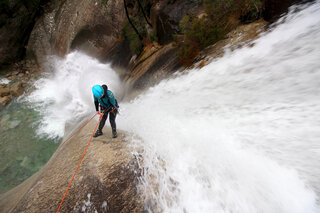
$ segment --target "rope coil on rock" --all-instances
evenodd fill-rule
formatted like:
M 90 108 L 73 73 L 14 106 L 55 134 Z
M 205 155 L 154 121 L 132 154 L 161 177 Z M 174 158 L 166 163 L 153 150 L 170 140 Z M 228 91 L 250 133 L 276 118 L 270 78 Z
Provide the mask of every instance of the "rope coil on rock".
M 104 113 L 101 113 L 97 112 L 88 122 L 79 129 L 76 133 L 80 131 L 80 129 L 81 129 L 89 123 L 95 116 L 99 114 L 100 116 L 99 120 L 94 130 L 86 147 L 79 162 L 77 167 L 67 188 L 67 189 L 61 201 L 56 213 L 59 213 L 59 211 L 65 198 L 68 191 L 77 172 L 78 168 L 79 168 L 82 161 L 84 157 L 89 146 L 95 132 L 102 118 L 103 114 Z M 64 143 L 75 135 L 75 133 L 65 141 L 61 144 L 65 144 Z

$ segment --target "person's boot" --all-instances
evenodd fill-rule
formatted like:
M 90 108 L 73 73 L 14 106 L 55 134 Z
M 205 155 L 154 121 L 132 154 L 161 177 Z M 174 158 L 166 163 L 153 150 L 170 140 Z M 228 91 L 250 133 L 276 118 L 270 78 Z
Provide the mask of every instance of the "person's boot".
M 116 130 L 112 130 L 113 138 L 117 138 L 117 131 Z
M 97 137 L 103 135 L 102 131 L 98 130 L 97 130 L 93 136 L 93 137 Z

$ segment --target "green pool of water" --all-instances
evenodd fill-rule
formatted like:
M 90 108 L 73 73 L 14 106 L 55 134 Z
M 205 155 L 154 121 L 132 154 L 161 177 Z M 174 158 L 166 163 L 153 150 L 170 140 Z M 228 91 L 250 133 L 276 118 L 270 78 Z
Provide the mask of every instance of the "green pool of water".
M 60 139 L 52 140 L 40 137 L 36 135 L 37 124 L 41 118 L 37 112 L 29 107 L 22 101 L 15 101 L 6 108 L 0 111 L 0 189 L 0 193 L 3 193 L 16 186 L 38 171 L 49 159 L 59 145 Z

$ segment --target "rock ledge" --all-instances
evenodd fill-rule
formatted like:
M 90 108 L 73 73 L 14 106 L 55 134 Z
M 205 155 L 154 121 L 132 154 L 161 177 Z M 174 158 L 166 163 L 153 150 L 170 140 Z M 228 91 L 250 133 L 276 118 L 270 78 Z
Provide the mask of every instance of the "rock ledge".
M 111 130 L 105 127 L 104 131 L 104 135 L 93 139 L 65 199 L 60 211 L 61 212 L 144 212 L 143 207 L 142 197 L 139 192 L 138 181 L 140 174 L 136 157 L 132 155 L 128 146 L 129 143 L 124 139 L 124 133 L 120 131 L 118 139 L 112 139 L 110 134 Z M 60 145 L 47 164 L 38 172 L 18 186 L 0 196 L 0 212 L 56 212 L 61 200 L 89 140 L 95 125 L 96 121 L 91 121 L 86 127 L 77 134 L 67 143 Z

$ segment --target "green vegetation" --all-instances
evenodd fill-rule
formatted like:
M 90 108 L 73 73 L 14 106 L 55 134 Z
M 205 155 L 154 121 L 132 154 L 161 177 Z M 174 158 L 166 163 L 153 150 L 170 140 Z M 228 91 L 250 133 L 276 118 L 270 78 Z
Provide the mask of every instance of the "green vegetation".
M 149 43 L 151 41 L 158 41 L 157 35 L 156 35 L 155 31 L 151 31 L 152 25 L 146 16 L 150 16 L 149 12 L 152 5 L 150 1 L 148 0 L 141 0 L 135 2 L 135 5 L 131 6 L 136 13 L 137 14 L 132 16 L 128 14 L 128 20 L 124 25 L 122 28 L 122 32 L 121 34 L 122 38 L 128 39 L 131 52 L 139 56 L 143 50 L 145 43 Z
M 5 9 L 8 5 L 8 1 L 6 0 L 0 0 L 0 9 L 1 11 Z
M 180 22 L 180 28 L 184 36 L 184 40 L 177 42 L 180 48 L 178 53 L 180 57 L 180 62 L 186 66 L 190 66 L 201 50 L 214 43 L 224 38 L 226 34 L 239 25 L 240 21 L 246 23 L 251 22 L 260 18 L 260 13 L 262 5 L 260 0 L 205 0 L 204 5 L 205 13 L 200 16 L 194 12 L 184 17 Z
M 149 40 L 152 42 L 158 42 L 158 38 L 155 29 L 153 32 L 149 34 Z
M 250 3 L 251 4 L 248 4 L 246 9 L 246 13 L 244 14 L 240 17 L 241 21 L 241 22 L 245 23 L 249 23 L 254 21 L 262 17 L 262 12 L 263 4 L 262 0 L 251 0 Z
M 101 0 L 101 5 L 105 7 L 107 6 L 108 0 Z
M 121 36 L 126 39 L 128 39 L 131 52 L 139 56 L 143 49 L 143 45 L 144 46 L 142 42 L 139 38 L 139 37 L 131 26 L 128 21 L 123 25 Z M 136 24 L 137 22 L 135 19 L 131 18 L 131 19 L 140 33 L 145 34 L 145 28 L 142 26 L 144 25 Z
M 179 48 L 178 53 L 180 57 L 180 61 L 183 65 L 188 66 L 192 64 L 199 54 L 200 51 L 212 44 L 220 40 L 224 39 L 227 34 L 241 23 L 248 23 L 256 20 L 261 17 L 262 0 L 191 0 L 192 2 L 196 2 L 201 7 L 190 9 L 185 17 L 179 22 L 180 33 L 173 36 Z M 149 21 L 147 17 L 150 17 L 150 10 L 153 4 L 151 0 L 139 0 L 130 5 L 131 12 L 126 8 L 128 21 L 124 25 L 122 29 L 122 37 L 128 40 L 131 52 L 135 54 L 140 55 L 145 44 L 158 41 L 158 36 L 156 30 Z M 167 4 L 173 4 L 177 0 L 167 0 Z M 199 14 L 199 8 L 203 8 L 202 14 Z M 103 4 L 109 0 L 101 0 Z

